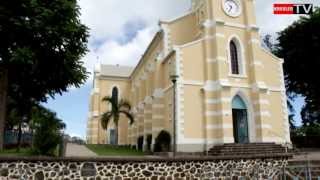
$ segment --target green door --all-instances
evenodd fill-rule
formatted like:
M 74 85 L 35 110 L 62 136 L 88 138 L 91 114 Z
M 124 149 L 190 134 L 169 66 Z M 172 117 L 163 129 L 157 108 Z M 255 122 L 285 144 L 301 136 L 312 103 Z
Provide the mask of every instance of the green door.
M 233 120 L 234 134 L 234 138 L 236 143 L 247 143 L 249 142 L 248 133 L 247 117 L 247 113 L 246 110 L 240 109 L 233 109 L 232 112 Z
M 249 143 L 248 130 L 247 110 L 245 104 L 241 98 L 242 97 L 236 96 L 235 97 L 232 102 L 232 110 L 233 126 L 233 130 L 235 143 Z

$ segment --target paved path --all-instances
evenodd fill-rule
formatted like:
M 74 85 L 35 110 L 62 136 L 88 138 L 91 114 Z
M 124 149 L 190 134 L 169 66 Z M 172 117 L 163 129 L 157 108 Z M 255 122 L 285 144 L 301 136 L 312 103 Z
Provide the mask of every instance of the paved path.
M 68 143 L 66 149 L 66 157 L 70 157 L 74 156 L 81 157 L 93 157 L 98 156 L 95 153 L 88 149 L 85 145 L 81 145 L 70 143 Z

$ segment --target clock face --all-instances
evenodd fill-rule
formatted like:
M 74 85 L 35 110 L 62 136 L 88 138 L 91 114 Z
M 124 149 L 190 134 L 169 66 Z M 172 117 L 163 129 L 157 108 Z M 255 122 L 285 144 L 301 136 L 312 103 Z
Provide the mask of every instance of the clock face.
M 237 0 L 223 0 L 223 9 L 227 15 L 234 17 L 236 17 L 240 15 L 241 11 L 241 6 L 239 1 Z

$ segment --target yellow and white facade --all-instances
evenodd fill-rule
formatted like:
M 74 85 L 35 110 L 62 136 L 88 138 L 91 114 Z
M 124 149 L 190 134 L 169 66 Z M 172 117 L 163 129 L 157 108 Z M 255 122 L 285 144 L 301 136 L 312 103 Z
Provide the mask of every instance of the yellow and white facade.
M 169 21 L 160 21 L 160 30 L 155 36 L 136 67 L 129 67 L 102 65 L 96 67 L 94 75 L 94 85 L 90 99 L 90 109 L 87 130 L 87 142 L 95 144 L 110 143 L 109 130 L 115 127 L 111 124 L 108 131 L 103 130 L 99 121 L 102 113 L 108 110 L 108 105 L 101 101 L 103 97 L 111 94 L 115 86 L 118 90 L 119 98 L 125 98 L 131 102 L 135 116 L 135 122 L 131 127 L 125 117 L 121 117 L 119 131 L 119 143 L 135 145 L 139 136 L 146 138 L 151 133 L 153 141 L 161 130 L 165 130 L 173 134 L 173 115 L 176 115 L 176 142 L 178 151 L 200 151 L 207 150 L 217 144 L 239 142 L 274 142 L 284 144 L 290 143 L 289 127 L 282 65 L 283 60 L 276 57 L 261 47 L 254 9 L 255 0 L 194 0 L 191 9 L 187 14 Z M 176 110 L 173 114 L 173 85 L 170 79 L 171 74 L 178 75 L 175 100 Z M 245 132 L 242 136 L 239 132 Z M 244 141 L 240 139 L 244 137 Z

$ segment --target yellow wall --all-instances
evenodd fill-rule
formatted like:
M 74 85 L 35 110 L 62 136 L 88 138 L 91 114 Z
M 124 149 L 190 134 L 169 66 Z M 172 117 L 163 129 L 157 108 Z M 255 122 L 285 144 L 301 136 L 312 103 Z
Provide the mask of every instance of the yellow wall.
M 91 112 L 97 111 L 102 112 L 108 107 L 99 100 L 110 92 L 109 90 L 114 83 L 120 85 L 121 97 L 126 97 L 132 103 L 135 122 L 131 127 L 123 120 L 121 126 L 121 143 L 136 144 L 138 137 L 152 134 L 153 140 L 161 130 L 168 130 L 172 135 L 173 99 L 173 91 L 170 75 L 174 73 L 179 75 L 176 91 L 176 102 L 178 150 L 185 151 L 202 151 L 209 148 L 213 145 L 217 144 L 234 142 L 232 111 L 231 101 L 235 95 L 241 95 L 247 106 L 250 142 L 274 142 L 281 143 L 290 142 L 287 119 L 286 98 L 284 89 L 282 69 L 282 61 L 264 50 L 260 46 L 259 34 L 256 26 L 253 0 L 242 0 L 242 13 L 237 17 L 229 17 L 222 9 L 221 1 L 211 0 L 197 1 L 191 12 L 171 21 L 161 21 L 160 27 L 163 29 L 157 33 L 131 75 L 124 79 L 99 79 L 99 93 L 94 93 L 91 97 Z M 241 75 L 232 75 L 230 68 L 229 46 L 230 40 L 235 40 L 239 51 L 240 63 L 242 71 Z M 91 137 L 90 142 L 97 143 L 105 139 L 98 137 L 91 119 L 88 123 L 88 133 Z M 100 137 L 105 132 L 100 130 Z

